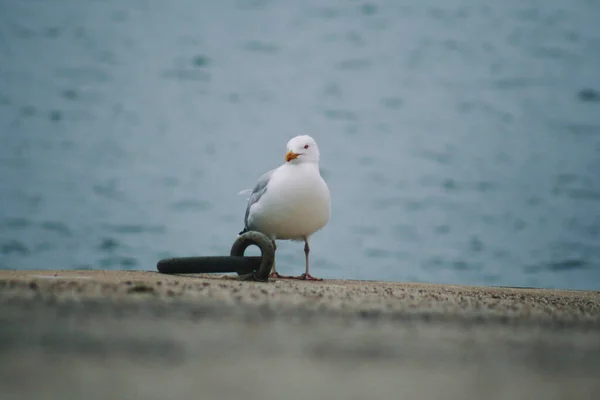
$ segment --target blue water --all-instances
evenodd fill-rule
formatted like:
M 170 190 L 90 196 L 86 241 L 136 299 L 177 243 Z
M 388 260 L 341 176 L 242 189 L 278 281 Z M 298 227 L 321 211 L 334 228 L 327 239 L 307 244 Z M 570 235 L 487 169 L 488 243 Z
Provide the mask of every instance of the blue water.
M 318 141 L 322 155 L 322 171 L 332 191 L 332 217 L 328 226 L 312 239 L 312 274 L 323 277 L 498 285 L 600 289 L 600 3 L 593 0 L 555 0 L 487 2 L 471 0 L 390 1 L 151 1 L 91 0 L 1 1 L 0 11 L 0 268 L 37 269 L 71 268 L 154 269 L 158 259 L 173 256 L 226 254 L 242 226 L 246 199 L 236 193 L 252 186 L 263 172 L 282 163 L 287 140 L 298 134 L 310 134 Z M 284 273 L 303 273 L 302 244 L 280 242 L 277 267 Z

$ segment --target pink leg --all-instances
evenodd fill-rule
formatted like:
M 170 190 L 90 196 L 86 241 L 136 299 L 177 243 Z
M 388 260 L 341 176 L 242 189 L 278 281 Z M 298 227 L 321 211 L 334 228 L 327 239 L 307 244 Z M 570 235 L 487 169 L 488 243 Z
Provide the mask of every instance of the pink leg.
M 306 238 L 305 239 L 305 245 L 304 249 L 305 255 L 306 264 L 305 267 L 305 273 L 296 278 L 297 279 L 303 280 L 322 281 L 322 279 L 313 277 L 309 272 L 309 254 L 310 250 L 308 242 Z
M 269 276 L 271 278 L 279 278 L 281 277 L 279 273 L 276 271 L 275 262 L 273 264 L 272 270 Z M 277 248 L 275 241 L 276 240 L 272 240 L 272 244 L 274 249 L 275 252 Z
M 293 277 L 281 275 L 276 271 L 275 262 L 274 262 L 273 266 L 272 271 L 269 276 L 269 278 L 276 279 L 274 278 L 281 279 L 292 279 Z M 277 248 L 275 241 L 274 239 L 272 242 L 275 252 Z

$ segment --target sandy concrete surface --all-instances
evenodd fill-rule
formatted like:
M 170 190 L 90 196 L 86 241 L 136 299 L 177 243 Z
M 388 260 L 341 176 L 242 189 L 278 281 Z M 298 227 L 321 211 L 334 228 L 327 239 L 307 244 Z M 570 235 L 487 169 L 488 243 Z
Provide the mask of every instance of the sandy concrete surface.
M 219 399 L 234 398 L 255 399 L 389 399 L 393 398 L 496 399 L 594 399 L 600 389 L 600 292 L 498 288 L 355 281 L 333 281 L 315 282 L 279 281 L 264 283 L 242 282 L 224 276 L 168 276 L 153 272 L 131 271 L 0 271 L 0 399 L 153 399 L 178 398 Z

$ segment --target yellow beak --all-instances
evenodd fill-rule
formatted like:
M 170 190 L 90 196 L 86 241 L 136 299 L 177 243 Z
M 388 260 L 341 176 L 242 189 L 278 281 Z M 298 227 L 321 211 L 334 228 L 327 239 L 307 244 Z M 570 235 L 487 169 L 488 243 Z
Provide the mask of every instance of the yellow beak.
M 300 155 L 291 151 L 288 151 L 285 156 L 286 163 L 287 162 L 289 162 L 295 159 Z

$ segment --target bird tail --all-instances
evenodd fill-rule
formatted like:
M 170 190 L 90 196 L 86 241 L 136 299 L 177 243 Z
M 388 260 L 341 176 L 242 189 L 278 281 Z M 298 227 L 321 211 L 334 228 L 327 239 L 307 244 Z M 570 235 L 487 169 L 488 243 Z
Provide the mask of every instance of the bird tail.
M 242 231 L 237 234 L 240 235 L 245 233 L 249 231 L 249 230 L 246 226 Z

